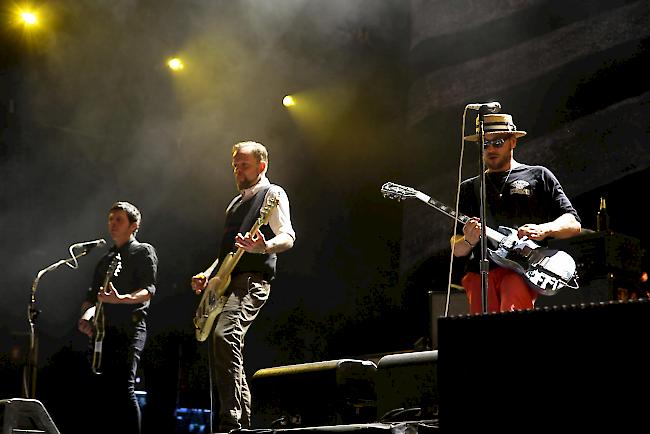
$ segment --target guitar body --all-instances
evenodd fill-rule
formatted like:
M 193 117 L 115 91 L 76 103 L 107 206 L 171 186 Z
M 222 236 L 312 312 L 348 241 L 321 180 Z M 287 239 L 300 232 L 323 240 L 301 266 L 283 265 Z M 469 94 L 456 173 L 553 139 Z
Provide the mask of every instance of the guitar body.
M 102 302 L 97 302 L 95 309 L 95 313 L 93 325 L 94 331 L 91 345 L 92 351 L 92 362 L 91 364 L 92 372 L 96 374 L 101 374 L 102 353 L 103 345 L 103 341 L 105 334 L 105 317 Z
M 510 269 L 520 274 L 526 281 L 530 288 L 544 295 L 554 295 L 572 279 L 576 271 L 576 266 L 572 257 L 565 252 L 553 249 L 543 248 L 531 240 L 518 238 L 517 231 L 511 228 L 501 226 L 498 231 L 506 235 L 499 243 L 496 250 L 488 249 L 488 255 L 493 262 L 502 267 Z
M 234 259 L 235 254 L 230 252 L 223 261 L 215 277 L 209 281 L 208 285 L 203 292 L 202 298 L 196 311 L 194 319 L 195 331 L 196 339 L 201 342 L 205 341 L 210 333 L 216 318 L 223 309 L 227 300 L 226 291 L 230 284 L 232 271 L 237 262 Z

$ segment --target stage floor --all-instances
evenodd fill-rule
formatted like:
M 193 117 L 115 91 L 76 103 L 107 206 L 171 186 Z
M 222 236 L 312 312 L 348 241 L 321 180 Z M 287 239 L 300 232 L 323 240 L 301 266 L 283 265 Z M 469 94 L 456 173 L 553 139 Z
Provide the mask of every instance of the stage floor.
M 341 425 L 289 428 L 248 429 L 244 430 L 239 430 L 232 433 L 251 434 L 274 433 L 340 433 L 344 432 L 348 433 L 371 434 L 426 434 L 432 432 L 439 432 L 438 423 L 437 419 L 432 420 L 410 421 L 383 423 L 379 422 L 364 424 L 355 424 Z

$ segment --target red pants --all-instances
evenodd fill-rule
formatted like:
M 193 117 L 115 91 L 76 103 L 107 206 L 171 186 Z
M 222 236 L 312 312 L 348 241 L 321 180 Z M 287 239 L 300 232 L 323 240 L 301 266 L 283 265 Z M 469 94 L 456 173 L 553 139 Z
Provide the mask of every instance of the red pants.
M 513 271 L 505 268 L 498 267 L 489 271 L 488 276 L 488 312 L 499 312 L 528 309 L 532 309 L 538 293 L 529 288 L 525 281 L 520 275 Z M 468 298 L 470 309 L 470 313 L 482 313 L 481 279 L 480 274 L 469 272 L 462 279 L 462 284 L 466 292 Z

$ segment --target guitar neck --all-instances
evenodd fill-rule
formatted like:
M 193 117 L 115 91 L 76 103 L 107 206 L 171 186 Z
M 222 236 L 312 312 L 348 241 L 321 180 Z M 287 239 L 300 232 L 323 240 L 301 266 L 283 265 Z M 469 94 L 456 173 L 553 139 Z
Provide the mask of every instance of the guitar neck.
M 101 301 L 97 301 L 94 307 L 92 307 L 88 310 L 92 309 L 93 314 L 92 319 L 92 320 L 93 325 L 96 329 L 100 315 L 102 313 L 102 309 L 103 305 Z
M 417 191 L 415 195 L 418 199 L 442 213 L 464 225 L 470 218 L 461 213 L 456 214 L 455 210 L 440 202 L 421 192 Z M 497 243 L 501 242 L 506 236 L 486 226 L 485 228 L 487 237 Z
M 219 262 L 219 258 L 217 258 L 203 273 L 205 276 L 209 278 Z
M 225 258 L 217 272 L 217 277 L 221 278 L 222 281 L 230 275 L 243 254 L 246 253 L 244 249 L 240 247 L 234 252 L 229 253 Z M 260 217 L 256 219 L 252 227 L 248 233 L 252 237 L 258 234 L 259 230 L 268 220 L 270 211 L 277 205 L 278 199 L 278 195 L 272 195 L 267 199 L 266 203 L 260 212 Z
M 217 277 L 224 278 L 232 273 L 232 272 L 240 259 L 245 252 L 243 248 L 239 247 L 234 253 L 230 253 L 222 263 L 221 266 L 217 272 Z M 253 236 L 258 232 L 263 223 L 258 218 L 255 223 L 251 229 L 249 233 Z

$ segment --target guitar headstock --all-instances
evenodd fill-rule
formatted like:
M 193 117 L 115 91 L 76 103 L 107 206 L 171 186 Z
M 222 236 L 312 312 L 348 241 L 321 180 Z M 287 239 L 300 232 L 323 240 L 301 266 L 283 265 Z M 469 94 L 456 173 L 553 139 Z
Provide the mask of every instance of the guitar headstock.
M 384 197 L 392 199 L 395 199 L 399 201 L 416 197 L 417 193 L 419 193 L 415 189 L 390 182 L 387 182 L 381 187 L 381 191 Z
M 109 295 L 109 291 L 108 293 L 107 290 L 109 283 L 113 277 L 118 275 L 122 268 L 121 256 L 118 252 L 112 259 L 108 266 L 102 287 L 104 290 L 104 294 Z
M 274 192 L 269 194 L 264 205 L 260 211 L 260 216 L 258 220 L 259 225 L 261 226 L 267 222 L 269 218 L 271 210 L 276 207 L 279 202 L 280 198 L 280 192 Z
M 122 266 L 121 260 L 121 256 L 118 252 L 112 259 L 108 267 L 106 274 L 107 277 L 117 276 L 121 270 Z
M 118 252 L 113 260 L 113 261 L 117 260 L 117 264 L 116 264 L 112 273 L 112 275 L 116 277 L 120 272 L 122 269 L 122 265 L 120 252 L 119 254 Z

